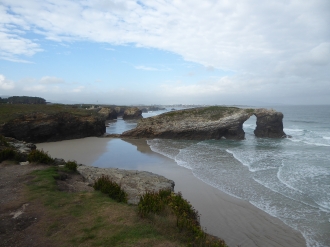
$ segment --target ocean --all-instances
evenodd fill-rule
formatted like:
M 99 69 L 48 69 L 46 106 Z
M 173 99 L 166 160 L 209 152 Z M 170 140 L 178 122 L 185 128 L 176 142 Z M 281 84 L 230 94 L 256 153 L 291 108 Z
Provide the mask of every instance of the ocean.
M 185 140 L 150 139 L 147 143 L 153 151 L 172 159 L 180 166 L 190 169 L 195 177 L 216 188 L 230 195 L 247 201 L 271 215 L 278 218 L 286 224 L 302 233 L 306 240 L 308 246 L 330 246 L 330 106 L 274 106 L 264 108 L 272 108 L 283 113 L 284 132 L 292 137 L 281 139 L 257 138 L 253 134 L 256 124 L 256 118 L 253 116 L 243 124 L 246 139 L 240 141 L 226 140 L 189 141 Z M 120 119 L 110 122 L 107 133 L 121 133 L 136 126 L 136 121 L 124 121 Z M 160 114 L 165 111 L 143 113 L 144 118 Z

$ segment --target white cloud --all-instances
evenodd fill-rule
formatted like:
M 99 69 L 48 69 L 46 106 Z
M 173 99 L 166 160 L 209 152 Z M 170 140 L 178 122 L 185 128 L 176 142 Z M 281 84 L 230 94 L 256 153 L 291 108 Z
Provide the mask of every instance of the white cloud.
M 221 79 L 211 85 L 204 81 L 174 89 L 177 93 L 197 95 L 197 92 L 204 94 L 219 92 L 224 88 L 228 89 L 246 85 L 246 90 L 263 90 L 265 96 L 277 85 L 278 90 L 290 90 L 286 86 L 296 82 L 304 89 L 309 82 L 322 87 L 329 84 L 330 72 L 330 1 L 324 0 L 302 1 L 298 0 L 278 1 L 246 0 L 229 1 L 195 0 L 187 1 L 161 0 L 157 1 L 149 0 L 118 0 L 114 1 L 98 0 L 75 1 L 71 0 L 31 0 L 27 1 L 15 0 L 2 0 L 0 6 L 0 54 L 3 59 L 15 61 L 26 61 L 20 56 L 31 56 L 42 50 L 37 43 L 26 38 L 23 32 L 34 32 L 54 41 L 89 41 L 107 43 L 114 45 L 133 44 L 143 47 L 151 47 L 176 53 L 182 56 L 185 60 L 199 63 L 210 69 L 215 68 L 235 72 L 237 77 Z M 157 70 L 157 68 L 141 65 L 135 69 L 150 70 Z
M 10 81 L 11 80 L 6 80 L 5 76 L 0 74 L 0 89 L 7 90 L 13 89 L 15 86 L 14 82 Z
M 64 80 L 60 78 L 49 76 L 45 76 L 41 78 L 40 81 L 41 84 L 63 84 L 64 82 Z
M 152 71 L 158 71 L 159 69 L 151 67 L 140 65 L 139 66 L 135 66 L 135 69 L 141 70 Z
M 73 93 L 81 93 L 85 88 L 85 86 L 80 86 L 78 87 L 77 87 L 71 90 Z

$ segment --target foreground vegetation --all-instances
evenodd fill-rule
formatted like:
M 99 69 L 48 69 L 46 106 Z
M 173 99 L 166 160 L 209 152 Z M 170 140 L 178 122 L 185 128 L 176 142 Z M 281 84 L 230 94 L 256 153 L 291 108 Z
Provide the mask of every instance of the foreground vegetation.
M 204 233 L 204 240 L 200 241 L 191 231 L 184 227 L 178 227 L 178 222 L 177 217 L 168 207 L 161 211 L 156 213 L 150 212 L 141 214 L 139 207 L 120 203 L 99 191 L 74 193 L 70 193 L 63 191 L 59 191 L 56 184 L 59 169 L 64 169 L 69 172 L 66 168 L 51 167 L 47 169 L 33 172 L 35 178 L 32 183 L 28 186 L 27 193 L 30 199 L 44 205 L 45 209 L 45 218 L 40 223 L 45 235 L 57 246 L 159 246 L 225 246 L 222 241 L 217 241 Z
M 222 247 L 226 246 L 223 241 L 208 235 L 204 232 L 199 223 L 199 213 L 184 199 L 180 193 L 176 194 L 168 190 L 162 190 L 158 192 L 148 192 L 140 198 L 139 206 L 127 205 L 127 195 L 120 186 L 107 177 L 103 176 L 96 181 L 93 187 L 95 191 L 74 192 L 65 191 L 58 184 L 70 176 L 78 176 L 76 161 L 68 161 L 61 167 L 51 165 L 56 161 L 42 150 L 34 150 L 24 158 L 35 164 L 45 164 L 44 169 L 35 171 L 31 174 L 34 178 L 28 184 L 24 193 L 27 201 L 42 212 L 43 216 L 39 220 L 37 224 L 37 230 L 47 242 L 55 246 L 189 246 Z M 0 161 L 9 159 L 18 162 L 15 158 L 18 153 L 8 142 L 5 137 L 0 136 Z

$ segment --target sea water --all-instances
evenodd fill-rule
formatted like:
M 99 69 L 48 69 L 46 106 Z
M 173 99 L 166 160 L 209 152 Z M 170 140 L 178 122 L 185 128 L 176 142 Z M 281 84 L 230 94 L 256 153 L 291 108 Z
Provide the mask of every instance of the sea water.
M 330 106 L 277 106 L 273 108 L 283 113 L 284 132 L 292 137 L 283 139 L 255 138 L 254 133 L 256 118 L 252 117 L 244 123 L 245 139 L 240 141 L 226 140 L 191 141 L 183 140 L 151 139 L 146 142 L 153 151 L 175 160 L 178 165 L 190 169 L 197 178 L 218 189 L 235 197 L 248 201 L 260 209 L 281 220 L 286 224 L 301 232 L 305 238 L 308 246 L 330 246 Z M 136 127 L 136 122 L 130 122 L 124 130 Z M 144 114 L 144 117 L 155 115 L 162 112 Z M 108 132 L 113 132 L 110 125 Z M 117 120 L 120 126 L 122 120 Z

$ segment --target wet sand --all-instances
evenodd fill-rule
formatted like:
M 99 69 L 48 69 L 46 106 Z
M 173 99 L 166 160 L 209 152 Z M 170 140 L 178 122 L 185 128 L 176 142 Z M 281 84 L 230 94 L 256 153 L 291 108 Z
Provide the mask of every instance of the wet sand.
M 241 200 L 228 195 L 194 177 L 191 171 L 185 168 L 179 166 L 172 160 L 154 152 L 150 148 L 144 139 L 127 139 L 123 140 L 91 137 L 77 140 L 70 140 L 58 142 L 37 144 L 38 148 L 48 152 L 53 157 L 75 160 L 79 163 L 101 167 L 116 167 L 125 169 L 144 170 L 150 171 L 164 176 L 175 181 L 175 191 L 182 191 L 183 197 L 191 202 L 201 215 L 201 224 L 206 230 L 210 234 L 223 238 L 229 246 L 234 247 L 239 246 L 243 247 L 262 246 L 300 246 L 306 246 L 305 240 L 300 233 L 287 226 L 278 219 L 267 214 L 246 201 Z

